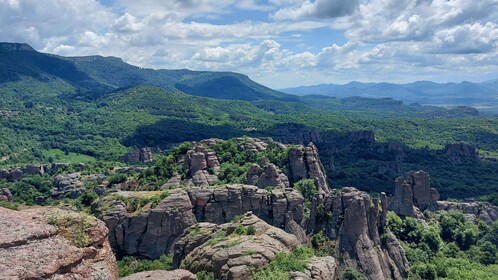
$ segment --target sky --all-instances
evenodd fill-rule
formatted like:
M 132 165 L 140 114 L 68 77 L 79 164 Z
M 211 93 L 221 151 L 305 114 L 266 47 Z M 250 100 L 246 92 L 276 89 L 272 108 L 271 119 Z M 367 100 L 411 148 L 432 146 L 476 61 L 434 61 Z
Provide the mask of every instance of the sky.
M 404 83 L 420 80 L 429 80 L 439 82 L 457 82 L 465 80 L 477 82 L 498 78 L 498 0 L 103 0 L 0 0 L 0 41 L 28 43 L 39 51 L 66 56 L 100 55 L 120 57 L 126 62 L 137 66 L 158 69 L 181 69 L 240 72 L 247 75 L 254 80 L 273 88 L 281 88 L 324 83 L 346 83 L 351 81 Z

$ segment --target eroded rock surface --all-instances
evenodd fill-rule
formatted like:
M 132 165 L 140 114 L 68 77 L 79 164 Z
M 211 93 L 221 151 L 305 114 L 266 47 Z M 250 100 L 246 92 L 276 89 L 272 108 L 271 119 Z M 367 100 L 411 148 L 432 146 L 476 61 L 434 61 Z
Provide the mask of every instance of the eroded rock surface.
M 1 188 L 0 191 L 0 201 L 12 201 L 13 197 L 9 189 L 5 188 Z
M 488 203 L 484 202 L 457 202 L 441 201 L 437 201 L 437 209 L 449 211 L 450 210 L 458 210 L 463 212 L 466 220 L 472 222 L 482 221 L 486 223 L 491 223 L 498 220 L 498 207 Z
M 196 276 L 187 270 L 178 269 L 171 271 L 149 271 L 141 272 L 130 275 L 126 277 L 120 278 L 120 280 L 158 280 L 162 279 L 167 280 L 196 280 L 197 278 Z
M 127 211 L 125 203 L 117 199 L 105 202 L 104 205 L 99 205 L 99 216 L 106 224 L 109 229 L 109 240 L 111 245 L 118 254 L 129 255 L 137 255 L 149 258 L 156 258 L 169 252 L 175 239 L 182 234 L 184 230 L 196 222 L 195 218 L 192 212 L 192 205 L 186 191 L 177 191 L 161 201 L 153 208 L 141 209 L 131 213 Z M 120 195 L 146 195 L 148 192 L 121 192 Z
M 247 280 L 252 279 L 252 270 L 261 268 L 269 263 L 279 252 L 290 253 L 299 243 L 295 236 L 275 227 L 269 225 L 254 215 L 248 212 L 237 222 L 218 225 L 202 223 L 188 229 L 175 245 L 174 265 L 178 265 L 193 272 L 204 270 L 214 272 L 217 279 Z M 247 232 L 248 227 L 253 229 L 252 234 Z M 241 228 L 244 232 L 238 232 Z
M 360 271 L 369 279 L 401 279 L 406 276 L 408 269 L 408 263 L 402 249 L 393 235 L 387 244 L 381 243 L 380 234 L 386 232 L 386 207 L 378 207 L 387 204 L 387 197 L 383 193 L 380 199 L 371 199 L 369 195 L 352 188 L 344 188 L 340 190 L 333 190 L 329 194 L 318 196 L 313 203 L 308 232 L 317 232 L 323 229 L 327 239 L 336 240 L 336 257 L 341 260 L 339 267 L 339 272 L 347 266 Z
M 389 210 L 393 211 L 398 214 L 403 216 L 416 217 L 420 216 L 420 211 L 426 211 L 424 210 L 437 211 L 437 206 L 436 201 L 440 198 L 437 190 L 431 188 L 429 175 L 427 172 L 421 171 L 414 172 L 412 171 L 405 177 L 398 177 L 395 182 L 395 189 L 394 194 L 389 204 Z
M 147 147 L 145 148 L 139 148 L 131 150 L 128 154 L 125 155 L 123 159 L 128 162 L 133 163 L 148 163 L 153 161 L 152 151 L 151 148 Z
M 82 216 L 81 214 L 48 208 L 41 208 L 18 211 L 0 208 L 0 279 L 7 279 L 11 280 L 20 279 L 105 279 L 113 280 L 117 278 L 117 270 L 116 261 L 107 239 L 108 230 L 102 222 L 94 218 Z M 79 223 L 80 232 L 74 232 L 75 228 L 70 227 L 72 222 Z

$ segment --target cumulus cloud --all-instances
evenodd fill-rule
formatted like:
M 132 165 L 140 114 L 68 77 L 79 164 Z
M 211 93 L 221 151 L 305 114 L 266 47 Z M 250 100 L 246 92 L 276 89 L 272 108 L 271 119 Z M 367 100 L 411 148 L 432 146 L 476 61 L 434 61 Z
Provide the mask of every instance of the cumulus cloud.
M 316 0 L 313 2 L 307 0 L 302 3 L 298 6 L 288 8 L 284 8 L 277 11 L 272 17 L 277 20 L 281 20 L 290 19 L 294 20 L 304 18 L 334 18 L 344 16 L 352 13 L 360 2 L 357 0 L 351 0 L 347 1 L 339 0 Z
M 5 41 L 28 42 L 38 50 L 63 55 L 87 55 L 96 54 L 117 56 L 134 65 L 155 68 L 188 68 L 196 70 L 225 70 L 241 72 L 270 86 L 281 87 L 312 83 L 380 80 L 401 81 L 408 79 L 454 78 L 469 79 L 478 75 L 496 75 L 498 68 L 498 0 L 357 0 L 349 1 L 327 0 L 156 0 L 142 1 L 122 0 L 110 1 L 113 5 L 107 6 L 95 0 L 0 0 L 0 38 Z M 332 32 L 321 32 L 328 28 L 343 33 L 343 36 L 329 37 Z

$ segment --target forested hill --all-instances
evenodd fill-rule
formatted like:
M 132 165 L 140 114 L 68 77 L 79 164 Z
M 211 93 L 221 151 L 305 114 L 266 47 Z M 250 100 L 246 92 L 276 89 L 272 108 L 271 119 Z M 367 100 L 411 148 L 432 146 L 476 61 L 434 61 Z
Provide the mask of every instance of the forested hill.
M 94 99 L 120 88 L 125 88 L 137 85 L 150 85 L 157 86 L 170 91 L 180 91 L 191 95 L 212 97 L 213 98 L 239 100 L 296 100 L 296 97 L 276 91 L 261 85 L 251 80 L 245 75 L 229 72 L 219 72 L 180 70 L 157 70 L 140 68 L 123 62 L 120 58 L 96 56 L 76 57 L 64 57 L 38 52 L 27 44 L 11 43 L 0 43 L 0 83 L 15 81 L 25 77 L 30 77 L 40 81 L 59 80 L 68 83 L 76 89 L 77 97 L 85 99 Z

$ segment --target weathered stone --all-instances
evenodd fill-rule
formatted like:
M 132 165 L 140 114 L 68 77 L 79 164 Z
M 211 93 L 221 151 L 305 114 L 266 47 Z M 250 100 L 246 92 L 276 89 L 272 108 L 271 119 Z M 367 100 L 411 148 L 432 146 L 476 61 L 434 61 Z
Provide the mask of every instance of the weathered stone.
M 216 279 L 248 280 L 252 278 L 252 270 L 263 267 L 267 264 L 280 252 L 288 253 L 294 249 L 298 244 L 298 240 L 292 235 L 287 233 L 280 229 L 270 226 L 254 215 L 250 214 L 246 214 L 237 222 L 220 225 L 200 224 L 192 227 L 185 232 L 175 245 L 174 265 L 181 263 L 183 267 L 193 272 L 197 272 L 203 270 L 215 273 Z M 255 233 L 251 235 L 245 234 L 233 234 L 239 226 L 246 229 L 250 227 L 254 229 Z M 196 246 L 190 246 L 192 242 Z M 201 237 L 197 237 L 199 232 Z M 184 249 L 189 247 L 189 251 Z
M 124 160 L 131 163 L 148 163 L 153 161 L 152 151 L 151 148 L 146 147 L 148 148 L 140 148 L 131 150 L 130 152 L 123 157 Z
M 41 208 L 17 211 L 0 208 L 0 267 L 0 279 L 103 279 L 114 280 L 118 278 L 116 261 L 108 242 L 107 237 L 108 230 L 103 223 L 93 218 L 84 217 L 76 213 L 49 208 Z M 48 220 L 64 219 L 65 222 L 58 227 L 68 227 L 69 221 L 85 219 L 89 227 L 83 229 L 88 239 L 79 240 L 71 234 L 73 229 L 61 229 L 48 224 Z
M 128 213 L 123 204 L 118 201 L 111 201 L 109 206 L 103 207 L 103 205 L 97 206 L 99 216 L 106 224 L 110 231 L 109 236 L 109 240 L 113 248 L 118 254 L 133 255 L 137 255 L 150 258 L 156 258 L 169 252 L 175 239 L 183 233 L 184 229 L 192 225 L 196 222 L 192 210 L 192 206 L 187 193 L 183 191 L 177 191 L 158 203 L 156 207 L 152 209 L 143 209 L 136 213 Z M 138 195 L 146 195 L 146 192 L 123 192 L 119 195 L 129 196 Z
M 457 162 L 461 162 L 462 158 L 474 159 L 478 159 L 479 154 L 478 153 L 477 149 L 473 146 L 468 144 L 450 144 L 445 147 L 445 152 L 453 161 Z
M 292 174 L 292 178 L 293 184 L 303 179 L 313 179 L 319 191 L 323 193 L 327 193 L 330 191 L 328 185 L 326 173 L 324 168 L 320 160 L 316 146 L 311 142 L 307 147 L 299 146 L 289 151 L 289 159 L 290 173 Z
M 12 201 L 13 197 L 9 189 L 7 188 L 1 188 L 0 191 L 0 201 Z
M 483 202 L 457 202 L 441 201 L 437 201 L 437 210 L 443 210 L 447 211 L 452 210 L 458 210 L 463 212 L 466 219 L 471 222 L 475 222 L 482 221 L 486 223 L 492 223 L 498 219 L 498 206 L 493 205 L 489 203 Z
M 20 169 L 16 168 L 16 169 L 10 171 L 8 176 L 7 179 L 10 182 L 14 182 L 19 181 L 23 178 L 24 172 Z
M 197 278 L 196 276 L 187 270 L 178 269 L 171 271 L 148 271 L 136 273 L 119 279 L 122 280 L 158 280 L 162 279 L 167 280 L 196 280 Z
M 389 210 L 393 211 L 402 216 L 418 217 L 420 216 L 419 212 L 427 210 L 436 212 L 437 208 L 436 202 L 439 197 L 439 195 L 436 190 L 430 187 L 430 181 L 429 174 L 423 171 L 419 171 L 417 172 L 411 172 L 405 177 L 398 177 L 395 182 L 395 188 L 394 195 L 389 204 Z

